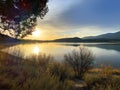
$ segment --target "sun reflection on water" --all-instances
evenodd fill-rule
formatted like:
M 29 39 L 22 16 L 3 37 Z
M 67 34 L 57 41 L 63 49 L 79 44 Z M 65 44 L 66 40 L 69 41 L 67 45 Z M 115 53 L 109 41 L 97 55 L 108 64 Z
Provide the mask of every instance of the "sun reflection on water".
M 39 54 L 40 50 L 38 46 L 35 46 L 33 49 L 33 53 L 37 55 Z

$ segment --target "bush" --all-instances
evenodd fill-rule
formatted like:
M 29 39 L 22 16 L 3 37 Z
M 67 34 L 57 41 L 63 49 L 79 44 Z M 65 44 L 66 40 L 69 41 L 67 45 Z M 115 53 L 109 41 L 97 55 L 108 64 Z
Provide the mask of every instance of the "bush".
M 84 47 L 80 47 L 79 50 L 80 51 L 75 51 L 75 50 L 71 53 L 65 55 L 65 62 L 69 64 L 73 69 L 75 74 L 75 77 L 79 78 L 80 80 L 86 72 L 91 68 L 94 58 L 92 53 L 91 53 L 89 49 L 88 51 L 88 49 Z

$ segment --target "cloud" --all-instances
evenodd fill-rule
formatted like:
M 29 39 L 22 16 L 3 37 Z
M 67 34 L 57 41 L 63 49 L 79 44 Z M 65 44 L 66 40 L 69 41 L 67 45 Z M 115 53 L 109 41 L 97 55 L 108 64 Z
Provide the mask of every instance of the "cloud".
M 57 37 L 63 36 L 61 37 L 68 36 L 77 36 L 81 37 L 89 35 L 96 35 L 105 33 L 109 32 L 113 32 L 120 31 L 119 24 L 120 26 L 120 1 L 118 0 L 50 0 L 48 4 L 50 10 L 47 14 L 43 20 L 38 20 L 38 26 L 43 30 L 47 32 L 47 34 L 50 33 L 51 37 L 53 34 L 53 36 Z
M 84 26 L 102 26 L 102 27 L 117 26 L 120 24 L 120 9 L 119 11 L 120 5 L 120 1 L 118 0 L 100 0 L 82 0 L 78 2 L 78 0 L 70 0 L 62 1 L 64 0 L 57 1 L 59 0 L 54 0 L 49 4 L 50 6 L 50 10 L 48 14 L 45 18 L 45 19 L 44 23 L 48 23 L 52 26 L 61 28 L 70 27 Z
M 76 25 L 85 26 L 85 25 L 89 26 L 93 25 L 91 26 L 95 25 L 93 26 L 99 25 L 97 26 L 101 26 L 105 27 L 104 26 L 108 27 L 112 25 L 112 26 L 117 25 L 119 25 L 120 23 L 120 9 L 119 11 L 120 7 L 120 1 L 118 0 L 108 0 L 110 1 L 106 0 L 84 0 L 81 5 L 81 3 L 76 4 L 73 6 L 68 10 L 59 15 L 59 17 L 61 21 L 62 22 L 63 22 L 70 25 Z

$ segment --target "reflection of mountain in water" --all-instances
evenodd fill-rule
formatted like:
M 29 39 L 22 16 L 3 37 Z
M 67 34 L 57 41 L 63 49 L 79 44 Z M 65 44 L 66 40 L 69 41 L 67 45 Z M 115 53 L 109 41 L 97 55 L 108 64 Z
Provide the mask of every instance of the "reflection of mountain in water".
M 58 44 L 61 45 L 68 46 L 72 46 L 77 47 L 81 45 L 82 44 Z
M 87 46 L 92 47 L 96 47 L 109 50 L 115 50 L 120 52 L 120 45 L 118 44 L 98 44 L 94 45 L 84 45 Z
M 62 44 L 60 45 L 71 46 L 78 47 L 82 45 L 90 47 L 96 47 L 109 50 L 115 50 L 120 52 L 120 44 Z

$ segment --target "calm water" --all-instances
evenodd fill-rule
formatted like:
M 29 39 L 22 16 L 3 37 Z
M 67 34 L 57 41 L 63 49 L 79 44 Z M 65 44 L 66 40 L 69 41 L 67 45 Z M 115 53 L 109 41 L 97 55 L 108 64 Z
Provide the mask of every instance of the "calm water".
M 70 53 L 71 52 L 75 49 L 76 50 L 78 50 L 80 46 L 84 46 L 91 50 L 95 57 L 95 66 L 100 66 L 101 64 L 110 65 L 116 68 L 120 67 L 120 44 L 114 44 L 98 43 L 35 43 L 31 44 L 19 44 L 9 47 L 1 49 L 2 52 L 4 52 L 8 53 L 12 55 L 18 56 L 19 55 L 20 57 L 27 58 L 31 55 L 33 54 L 37 55 L 41 53 L 49 54 L 53 56 L 56 60 L 61 61 L 64 59 L 64 54 Z

